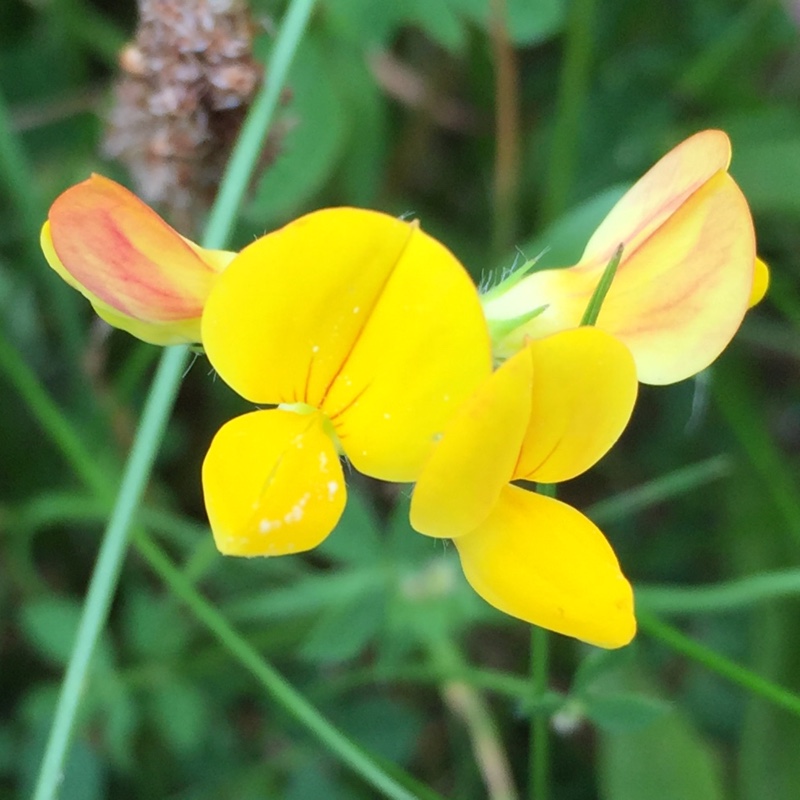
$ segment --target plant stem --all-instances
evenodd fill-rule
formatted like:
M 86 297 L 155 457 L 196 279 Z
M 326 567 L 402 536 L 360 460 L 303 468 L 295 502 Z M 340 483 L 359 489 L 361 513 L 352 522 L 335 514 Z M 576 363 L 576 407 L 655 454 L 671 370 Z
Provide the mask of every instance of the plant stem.
M 585 510 L 585 514 L 597 524 L 605 524 L 629 517 L 638 512 L 677 496 L 696 489 L 708 483 L 732 475 L 732 462 L 729 456 L 717 455 L 702 461 L 679 468 L 637 486 L 595 503 Z
M 0 367 L 36 418 L 44 430 L 61 451 L 70 465 L 87 487 L 96 494 L 102 496 L 108 496 L 108 485 L 97 465 L 92 453 L 84 446 L 83 442 L 39 381 L 36 375 L 24 359 L 5 337 L 0 332 Z
M 547 225 L 558 218 L 567 208 L 572 188 L 578 149 L 577 144 L 581 129 L 581 118 L 589 83 L 594 25 L 594 12 L 595 0 L 574 0 L 569 4 L 564 59 L 556 104 L 555 119 L 552 132 L 549 165 L 542 200 L 542 222 Z
M 171 562 L 159 547 L 147 536 L 140 534 L 135 539 L 136 549 L 174 594 L 190 608 L 193 614 L 264 687 L 272 698 L 300 722 L 343 762 L 384 795 L 395 800 L 415 800 L 418 796 L 416 792 L 412 793 L 378 766 L 370 756 L 333 726 L 264 659 L 227 621 L 217 609 L 197 593 L 189 581 Z
M 97 641 L 104 626 L 126 549 L 129 529 L 142 497 L 177 390 L 187 355 L 187 348 L 168 348 L 162 358 L 143 412 L 141 423 L 133 445 L 115 504 L 103 539 L 84 603 L 83 611 L 61 690 L 33 800 L 48 800 L 56 796 L 63 772 L 63 765 L 74 728 L 78 707 L 83 694 L 88 670 Z
M 40 769 L 34 800 L 52 800 L 57 794 L 87 672 L 95 646 L 106 619 L 127 545 L 129 531 L 149 477 L 187 362 L 189 351 L 186 346 L 166 349 L 161 359 L 124 472 L 116 503 L 104 535 L 97 561 L 86 598 L 73 649 L 61 689 L 53 723 Z M 203 242 L 206 248 L 219 248 L 226 244 L 270 124 L 294 54 L 304 33 L 315 0 L 292 0 L 278 36 L 266 74 L 270 77 L 254 102 L 226 169 Z
M 722 583 L 700 586 L 637 585 L 635 589 L 637 608 L 666 615 L 708 614 L 750 608 L 762 603 L 800 595 L 800 569 L 777 570 L 749 576 Z
M 507 754 L 503 748 L 502 739 L 487 703 L 482 694 L 467 682 L 459 678 L 451 677 L 441 682 L 440 691 L 445 704 L 452 713 L 460 718 L 467 729 L 476 763 L 482 775 L 488 800 L 517 800 L 518 796 Z M 433 664 L 446 675 L 463 671 L 467 666 L 456 644 L 446 637 L 431 637 L 427 645 Z
M 529 795 L 530 800 L 548 800 L 550 795 L 549 786 L 549 738 L 548 727 L 549 719 L 547 715 L 534 712 L 531 725 Z M 531 636 L 531 680 L 534 697 L 539 698 L 545 694 L 548 688 L 549 654 L 549 635 L 545 629 L 533 626 Z
M 34 171 L 20 139 L 12 129 L 10 114 L 2 94 L 0 94 L 0 186 L 4 186 L 19 218 L 24 239 L 24 255 L 33 265 L 42 262 L 42 256 L 37 246 L 40 228 L 44 217 L 44 205 L 38 196 Z M 82 338 L 77 311 L 77 298 L 72 290 L 64 285 L 62 280 L 50 271 L 41 271 L 40 281 L 48 295 L 48 300 L 60 327 L 60 333 L 67 350 L 74 363 L 78 362 Z
M 741 666 L 701 644 L 686 636 L 677 629 L 646 611 L 637 610 L 637 619 L 641 631 L 657 639 L 672 649 L 686 656 L 747 690 L 768 700 L 800 717 L 800 696 L 797 695 Z
M 533 710 L 532 714 L 529 747 L 529 778 L 528 795 L 531 800 L 548 800 L 550 795 L 549 774 L 549 735 L 548 730 L 549 718 L 546 714 L 538 713 Z M 530 662 L 531 684 L 534 701 L 542 698 L 548 690 L 549 658 L 549 635 L 547 630 L 534 625 L 531 632 Z M 537 483 L 536 490 L 539 494 L 555 498 L 557 494 L 556 484 L 547 484 Z
M 517 213 L 520 164 L 519 149 L 519 79 L 517 55 L 508 34 L 506 0 L 493 0 L 490 4 L 491 24 L 490 32 L 495 66 L 495 131 L 496 147 L 494 177 L 493 255 L 497 258 L 501 257 L 513 245 L 517 227 Z

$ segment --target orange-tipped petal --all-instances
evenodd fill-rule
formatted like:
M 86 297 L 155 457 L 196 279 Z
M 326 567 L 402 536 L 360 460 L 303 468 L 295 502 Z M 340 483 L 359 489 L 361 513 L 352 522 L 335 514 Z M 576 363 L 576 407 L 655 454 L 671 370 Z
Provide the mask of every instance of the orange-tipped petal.
M 344 509 L 346 496 L 343 474 L 333 441 L 325 431 L 321 413 L 301 414 L 280 410 L 254 411 L 230 420 L 216 433 L 203 463 L 202 478 L 206 508 L 217 547 L 224 555 L 271 556 L 302 552 L 317 546 L 335 527 Z
M 533 368 L 533 363 L 527 350 L 509 359 L 482 384 L 457 411 L 425 464 L 414 489 L 410 510 L 411 525 L 419 532 L 432 536 L 454 538 L 469 532 L 486 519 L 496 502 L 503 487 L 512 480 L 522 441 L 530 417 Z
M 600 530 L 577 510 L 559 501 L 512 486 L 505 487 L 490 517 L 475 530 L 454 540 L 465 575 L 475 591 L 489 603 L 505 613 L 533 624 L 606 648 L 620 647 L 630 642 L 636 630 L 631 586 L 621 572 L 616 556 Z
M 721 130 L 704 130 L 686 139 L 661 158 L 620 200 L 606 217 L 590 239 L 579 262 L 595 262 L 608 263 L 620 243 L 624 243 L 626 250 L 634 251 L 651 236 L 696 192 L 717 174 L 727 170 L 731 159 L 731 146 L 728 136 Z
M 121 317 L 155 326 L 186 323 L 191 320 L 195 330 L 205 302 L 218 274 L 235 255 L 221 251 L 207 251 L 183 238 L 150 208 L 124 187 L 100 175 L 94 175 L 87 180 L 68 189 L 57 198 L 51 207 L 42 235 L 42 246 L 49 263 L 69 283 L 95 304 L 110 311 L 113 318 Z
M 614 279 L 597 319 L 596 326 L 618 337 L 628 346 L 634 356 L 640 381 L 651 384 L 669 384 L 698 373 L 714 361 L 735 334 L 745 314 L 754 279 L 755 247 L 752 221 L 745 197 L 727 173 L 721 172 L 712 177 L 665 220 L 657 230 L 635 248 L 626 248 Z M 499 352 L 514 352 L 527 340 L 578 326 L 606 264 L 595 260 L 566 269 L 542 271 L 527 277 L 487 309 L 487 315 L 519 316 L 521 308 L 548 305 L 544 312 L 511 334 L 498 347 Z
M 321 409 L 332 419 L 345 451 L 357 469 L 376 477 L 401 481 L 413 479 L 448 417 L 492 369 L 488 334 L 474 285 L 458 261 L 440 244 L 419 230 L 419 226 L 377 212 L 341 207 L 311 213 L 244 249 L 221 277 L 210 297 L 203 318 L 203 341 L 212 364 L 235 390 L 256 403 L 305 403 Z
M 755 266 L 752 286 L 748 305 L 749 309 L 758 304 L 764 297 L 769 287 L 770 276 L 767 264 L 761 259 L 757 257 L 755 260 Z
M 636 368 L 630 352 L 620 341 L 596 328 L 584 327 L 562 332 L 530 343 L 523 353 L 529 353 L 533 366 L 533 383 L 530 418 L 513 478 L 552 483 L 570 479 L 586 471 L 604 456 L 623 432 L 631 416 L 638 390 Z

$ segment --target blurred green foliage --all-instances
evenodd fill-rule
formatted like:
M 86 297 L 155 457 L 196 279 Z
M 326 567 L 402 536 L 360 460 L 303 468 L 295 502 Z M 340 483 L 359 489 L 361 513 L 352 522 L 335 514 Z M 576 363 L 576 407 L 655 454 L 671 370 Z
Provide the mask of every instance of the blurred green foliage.
M 797 473 L 800 451 L 800 6 L 792 0 L 690 0 L 681 4 L 633 0 L 506 0 L 508 32 L 515 53 L 519 157 L 506 204 L 494 192 L 498 94 L 489 0 L 322 0 L 295 62 L 280 122 L 284 133 L 279 155 L 255 182 L 236 234 L 239 245 L 313 207 L 350 203 L 417 215 L 481 279 L 511 265 L 517 249 L 555 266 L 576 259 L 594 226 L 628 185 L 683 136 L 705 127 L 723 127 L 734 141 L 733 172 L 752 204 L 762 254 L 773 268 L 772 294 L 748 319 L 730 350 L 708 373 L 682 385 L 643 392 L 633 422 L 620 444 L 592 473 L 564 487 L 565 496 L 602 523 L 647 608 L 680 617 L 689 636 L 794 693 L 800 688 L 800 484 Z M 548 693 L 533 698 L 527 681 L 529 629 L 489 609 L 464 583 L 452 547 L 416 535 L 407 525 L 407 495 L 351 475 L 348 511 L 329 541 L 306 557 L 243 561 L 218 557 L 205 526 L 198 481 L 201 456 L 218 424 L 247 405 L 213 379 L 201 357 L 187 375 L 140 521 L 230 622 L 339 728 L 379 758 L 402 766 L 446 797 L 487 797 L 469 731 L 448 699 L 446 687 L 461 682 L 483 698 L 517 786 L 526 786 L 529 715 L 550 717 L 553 797 L 568 800 L 794 800 L 800 793 L 800 718 L 642 632 L 632 647 L 608 655 L 555 636 Z M 52 197 L 93 170 L 125 178 L 122 169 L 101 159 L 99 147 L 117 50 L 132 33 L 136 8 L 97 0 L 4 1 L 0 6 L 0 300 L 0 799 L 30 796 L 110 497 L 102 489 L 90 493 L 39 425 L 37 411 L 19 392 L 31 374 L 43 384 L 95 461 L 116 483 L 157 353 L 122 334 L 104 335 L 86 304 L 53 276 L 38 251 L 38 229 Z M 108 630 L 95 657 L 61 791 L 63 799 L 364 798 L 374 795 L 287 717 L 133 551 L 123 571 Z M 709 604 L 679 586 L 724 582 L 763 573 L 757 592 Z M 270 52 L 269 19 L 281 16 L 282 4 L 254 0 L 255 11 L 266 20 L 258 52 Z

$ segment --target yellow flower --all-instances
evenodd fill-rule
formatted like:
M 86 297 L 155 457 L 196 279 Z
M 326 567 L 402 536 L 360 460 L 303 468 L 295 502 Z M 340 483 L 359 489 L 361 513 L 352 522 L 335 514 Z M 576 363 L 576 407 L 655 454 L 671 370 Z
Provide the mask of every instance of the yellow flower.
M 355 468 L 368 475 L 390 481 L 414 481 L 452 413 L 491 373 L 490 340 L 477 293 L 466 271 L 446 248 L 412 224 L 377 212 L 342 207 L 311 213 L 260 239 L 242 251 L 219 278 L 207 302 L 202 321 L 202 339 L 212 365 L 233 389 L 255 404 L 280 405 L 278 409 L 255 411 L 228 422 L 216 434 L 202 467 L 205 502 L 217 546 L 226 555 L 276 555 L 300 552 L 316 546 L 334 527 L 344 507 L 345 487 L 337 450 L 339 446 Z
M 218 275 L 234 257 L 234 253 L 204 249 L 182 237 L 149 207 L 121 185 L 100 175 L 93 175 L 88 179 L 66 190 L 53 203 L 41 233 L 41 247 L 49 264 L 63 279 L 88 298 L 101 319 L 145 341 L 161 345 L 198 342 L 200 338 L 200 320 L 204 304 Z
M 421 472 L 412 497 L 411 522 L 415 529 L 430 536 L 453 538 L 466 577 L 477 593 L 499 610 L 526 621 L 607 648 L 628 644 L 635 632 L 632 591 L 606 538 L 589 519 L 567 504 L 511 484 L 518 480 L 556 483 L 577 476 L 595 464 L 615 442 L 628 423 L 638 388 L 635 364 L 628 349 L 612 336 L 594 327 L 580 327 L 531 342 L 492 374 L 453 416 Z
M 620 244 L 624 246 L 622 258 L 596 324 L 626 343 L 634 357 L 641 382 L 663 385 L 681 380 L 703 370 L 720 354 L 736 332 L 748 307 L 762 298 L 768 283 L 768 269 L 756 256 L 753 224 L 746 200 L 727 171 L 731 153 L 729 138 L 722 131 L 708 130 L 690 137 L 662 158 L 619 201 L 592 236 L 578 264 L 569 268 L 537 271 L 510 286 L 487 293 L 483 303 L 490 326 L 499 332 L 495 355 L 504 358 L 517 351 L 526 341 L 578 326 L 599 279 Z M 544 310 L 508 333 L 509 320 L 528 318 L 538 307 Z

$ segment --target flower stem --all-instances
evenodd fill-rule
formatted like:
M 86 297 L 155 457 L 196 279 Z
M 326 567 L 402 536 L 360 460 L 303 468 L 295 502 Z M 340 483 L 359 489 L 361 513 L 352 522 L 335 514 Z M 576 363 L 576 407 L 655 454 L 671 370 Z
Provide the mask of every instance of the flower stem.
M 89 665 L 99 636 L 104 625 L 127 547 L 129 531 L 149 478 L 189 355 L 188 347 L 167 348 L 162 356 L 125 469 L 115 505 L 104 535 L 90 584 L 38 777 L 34 800 L 52 800 L 57 794 Z M 211 214 L 203 245 L 210 248 L 223 247 L 227 241 L 256 163 L 294 54 L 304 33 L 315 0 L 292 0 L 281 28 L 266 73 L 269 77 L 254 103 L 233 152 Z
M 91 453 L 66 419 L 56 404 L 39 381 L 36 375 L 21 355 L 0 332 L 0 367 L 45 431 L 64 455 L 67 461 L 87 487 L 96 495 L 103 496 L 108 495 L 108 486 Z
M 549 782 L 549 749 L 548 718 L 546 714 L 534 712 L 531 725 L 529 796 L 530 800 L 548 800 L 550 795 Z M 534 698 L 541 698 L 548 689 L 549 654 L 549 633 L 543 628 L 533 627 L 531 635 L 531 679 Z
M 496 145 L 493 194 L 493 247 L 495 256 L 500 257 L 513 245 L 517 227 L 517 212 L 520 168 L 519 77 L 517 54 L 508 34 L 506 0 L 490 0 L 490 32 L 495 68 L 495 133 Z
M 413 800 L 421 796 L 417 789 L 412 792 L 378 766 L 372 757 L 333 726 L 265 660 L 227 621 L 220 612 L 196 591 L 187 577 L 181 573 L 157 545 L 147 535 L 139 534 L 135 540 L 136 549 L 174 594 L 188 606 L 197 620 L 210 630 L 231 655 L 249 671 L 264 687 L 272 698 L 285 709 L 343 762 L 385 796 L 397 800 Z M 431 798 L 438 796 L 427 790 L 426 795 Z
M 49 800 L 57 795 L 63 772 L 63 765 L 72 736 L 80 700 L 83 694 L 88 670 L 96 644 L 105 622 L 127 546 L 129 528 L 139 506 L 178 387 L 188 352 L 185 347 L 167 349 L 161 361 L 143 412 L 141 423 L 128 460 L 115 505 L 105 532 L 85 600 L 81 618 L 59 697 L 33 800 Z
M 20 137 L 13 131 L 11 117 L 4 98 L 0 93 L 0 186 L 4 187 L 17 213 L 24 242 L 24 255 L 33 264 L 41 263 L 42 257 L 37 246 L 40 229 L 44 215 L 44 206 L 37 192 L 35 174 Z M 40 281 L 43 289 L 48 295 L 47 300 L 59 325 L 61 338 L 69 355 L 77 362 L 82 340 L 77 309 L 77 300 L 74 291 L 65 286 L 62 280 L 49 270 L 41 271 Z
M 659 640 L 672 649 L 684 655 L 747 690 L 768 700 L 800 717 L 800 696 L 795 694 L 739 665 L 687 636 L 649 612 L 638 609 L 637 614 L 638 625 L 641 631 Z
M 549 774 L 549 736 L 548 729 L 549 719 L 547 715 L 533 710 L 532 716 L 529 746 L 529 778 L 528 795 L 531 800 L 548 800 L 550 795 Z M 532 692 L 535 700 L 543 697 L 548 690 L 549 658 L 549 635 L 547 630 L 534 626 L 531 633 L 530 663 Z M 542 495 L 555 498 L 557 493 L 556 485 L 538 483 L 535 490 Z
M 595 0 L 574 0 L 569 6 L 566 33 L 565 50 L 551 139 L 550 157 L 542 203 L 543 222 L 547 224 L 558 218 L 568 207 L 572 187 L 578 149 L 577 144 L 581 129 L 581 118 L 589 84 L 594 28 L 594 14 Z

